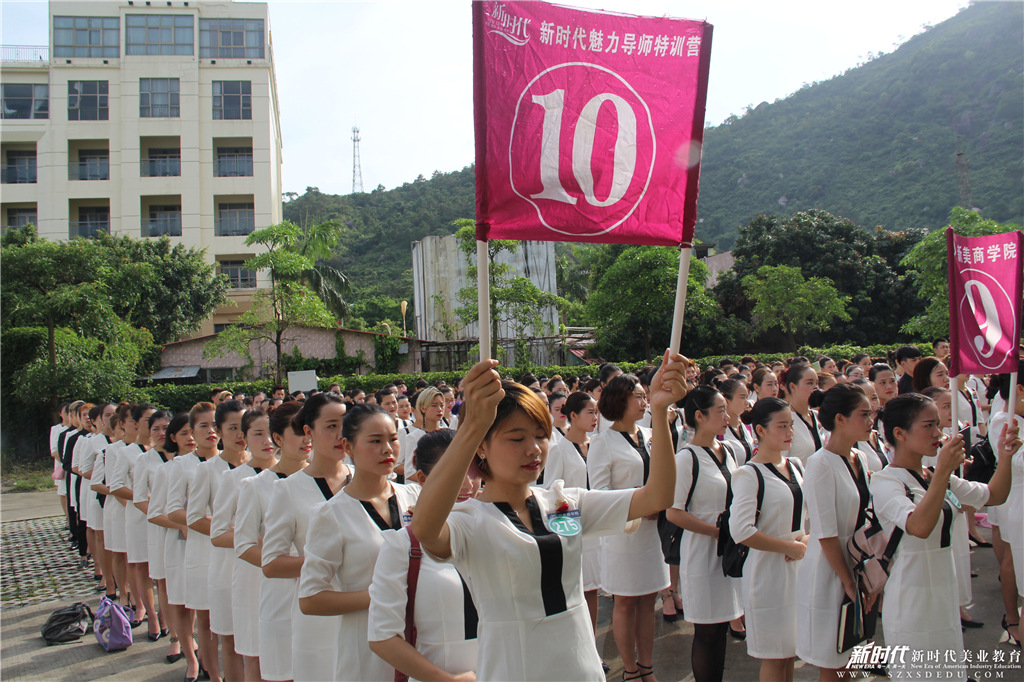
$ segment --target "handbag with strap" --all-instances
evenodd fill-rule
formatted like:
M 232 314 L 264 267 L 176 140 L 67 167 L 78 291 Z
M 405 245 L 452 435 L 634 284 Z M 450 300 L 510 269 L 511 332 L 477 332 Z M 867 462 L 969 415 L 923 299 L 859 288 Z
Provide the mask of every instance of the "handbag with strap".
M 410 528 L 406 525 L 405 529 L 410 539 L 409 562 L 407 581 L 406 625 L 404 635 L 406 641 L 415 648 L 417 637 L 417 633 L 415 625 L 415 600 L 423 552 L 419 541 Z M 394 678 L 395 682 L 408 682 L 409 678 L 406 674 L 396 669 Z

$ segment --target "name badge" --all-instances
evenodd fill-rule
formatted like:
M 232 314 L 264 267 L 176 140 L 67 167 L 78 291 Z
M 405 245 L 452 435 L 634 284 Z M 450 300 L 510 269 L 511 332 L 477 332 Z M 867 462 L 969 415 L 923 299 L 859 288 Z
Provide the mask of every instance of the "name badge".
M 961 504 L 959 500 L 955 494 L 951 490 L 947 489 L 945 492 L 945 497 L 955 509 L 960 510 L 961 508 Z
M 565 537 L 570 537 L 578 535 L 582 532 L 582 525 L 579 520 L 581 515 L 578 509 L 563 511 L 556 511 L 547 515 L 548 520 L 547 524 L 549 529 L 556 534 Z

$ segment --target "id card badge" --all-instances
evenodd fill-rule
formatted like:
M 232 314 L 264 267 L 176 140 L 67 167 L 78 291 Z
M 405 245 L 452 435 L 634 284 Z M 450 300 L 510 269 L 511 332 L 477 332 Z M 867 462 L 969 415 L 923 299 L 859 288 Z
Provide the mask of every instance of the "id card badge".
M 547 525 L 550 530 L 556 534 L 565 537 L 570 537 L 578 535 L 582 532 L 581 515 L 577 508 L 572 510 L 560 511 L 553 512 L 546 515 L 548 520 Z

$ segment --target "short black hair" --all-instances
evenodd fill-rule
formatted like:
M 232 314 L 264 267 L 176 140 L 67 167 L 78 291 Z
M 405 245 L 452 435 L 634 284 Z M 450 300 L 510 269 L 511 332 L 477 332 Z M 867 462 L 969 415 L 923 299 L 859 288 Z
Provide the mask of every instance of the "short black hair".
M 909 359 L 923 357 L 922 353 L 916 346 L 910 345 L 904 345 L 895 350 L 895 361 L 899 363 Z

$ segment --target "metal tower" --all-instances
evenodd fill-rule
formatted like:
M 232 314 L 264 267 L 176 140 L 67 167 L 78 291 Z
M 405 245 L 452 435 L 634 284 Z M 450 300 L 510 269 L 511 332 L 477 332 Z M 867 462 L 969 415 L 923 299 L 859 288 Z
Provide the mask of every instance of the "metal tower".
M 966 153 L 961 150 L 961 139 L 958 134 L 955 139 L 956 144 L 955 155 L 956 166 L 959 194 L 959 202 L 962 207 L 971 210 L 973 206 L 973 200 L 969 177 L 969 170 Z
M 352 193 L 361 193 L 364 191 L 363 184 L 359 146 L 360 139 L 360 132 L 359 128 L 354 126 L 352 129 L 353 153 Z

